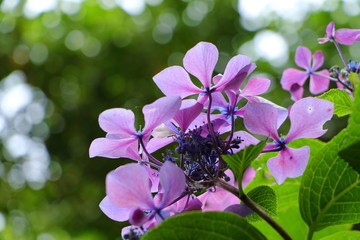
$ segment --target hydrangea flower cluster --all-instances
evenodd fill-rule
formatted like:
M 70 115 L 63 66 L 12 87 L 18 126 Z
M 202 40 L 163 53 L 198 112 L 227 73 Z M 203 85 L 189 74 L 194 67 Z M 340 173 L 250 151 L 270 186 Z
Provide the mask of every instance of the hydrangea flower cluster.
M 295 103 L 287 109 L 259 96 L 268 90 L 271 80 L 257 77 L 250 79 L 244 84 L 246 78 L 257 68 L 248 56 L 238 55 L 231 58 L 222 74 L 213 75 L 219 52 L 213 44 L 206 42 L 200 42 L 186 53 L 183 60 L 183 66 L 171 66 L 157 74 L 152 78 L 165 96 L 142 108 L 146 126 L 137 129 L 134 127 L 135 117 L 131 110 L 120 108 L 109 109 L 100 114 L 99 125 L 107 133 L 105 137 L 95 139 L 90 146 L 90 157 L 129 158 L 136 162 L 123 165 L 108 174 L 106 178 L 106 196 L 100 204 L 102 211 L 110 218 L 117 221 L 129 221 L 132 226 L 123 228 L 123 239 L 138 239 L 149 230 L 168 217 L 189 211 L 231 211 L 243 216 L 252 213 L 251 209 L 240 203 L 239 198 L 220 186 L 230 186 L 238 189 L 237 180 L 221 156 L 235 154 L 250 145 L 256 145 L 261 141 L 251 134 L 262 135 L 274 141 L 265 146 L 262 153 L 279 152 L 276 156 L 269 159 L 266 166 L 277 184 L 281 184 L 288 178 L 295 178 L 301 176 L 306 168 L 311 149 L 307 146 L 296 149 L 288 146 L 290 142 L 302 138 L 318 138 L 326 132 L 323 128 L 324 123 L 331 119 L 334 111 L 333 103 L 312 97 L 302 98 L 306 79 L 310 78 L 310 92 L 316 95 L 329 89 L 329 81 L 336 81 L 340 87 L 349 91 L 354 88 L 346 77 L 352 72 L 360 72 L 359 64 L 352 61 L 345 65 L 345 73 L 336 72 L 333 68 L 329 71 L 325 69 L 319 70 L 324 61 L 324 55 L 319 51 L 312 55 L 309 49 L 301 46 L 296 51 L 295 62 L 302 70 L 291 68 L 284 71 L 281 81 L 282 87 L 290 92 Z M 325 38 L 318 39 L 321 44 L 331 40 L 340 49 L 338 44 L 351 44 L 360 40 L 360 30 L 342 29 L 335 31 L 334 24 L 330 23 L 327 28 Z M 244 187 L 252 180 L 257 173 L 255 169 L 249 167 L 240 181 Z M 289 116 L 291 126 L 286 136 L 280 138 L 278 129 Z M 174 144 L 174 148 L 162 150 L 162 160 L 152 154 L 170 144 Z M 242 118 L 243 125 L 248 131 L 237 131 L 236 124 L 238 118 Z M 189 74 L 199 81 L 195 84 Z

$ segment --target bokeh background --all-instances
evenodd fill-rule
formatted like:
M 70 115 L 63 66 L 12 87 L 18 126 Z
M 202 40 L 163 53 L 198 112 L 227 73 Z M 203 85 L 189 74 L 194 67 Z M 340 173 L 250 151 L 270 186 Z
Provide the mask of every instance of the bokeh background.
M 120 232 L 123 224 L 108 219 L 97 206 L 105 194 L 104 180 L 107 173 L 127 161 L 123 159 L 88 158 L 88 149 L 92 140 L 104 135 L 97 123 L 98 115 L 104 110 L 115 107 L 131 108 L 141 120 L 141 110 L 143 106 L 162 96 L 151 77 L 169 65 L 182 65 L 183 54 L 201 40 L 214 43 L 221 53 L 216 71 L 223 72 L 226 63 L 232 56 L 240 53 L 250 56 L 258 66 L 252 76 L 259 75 L 272 79 L 271 89 L 263 96 L 286 108 L 292 103 L 287 92 L 282 90 L 279 83 L 283 69 L 296 66 L 293 61 L 295 48 L 301 44 L 311 49 L 325 51 L 326 61 L 324 68 L 341 63 L 332 44 L 318 45 L 316 39 L 324 35 L 326 25 L 331 21 L 336 22 L 336 27 L 360 28 L 360 1 L 354 0 L 195 0 L 4 0 L 0 2 L 0 86 L 0 239 L 17 240 L 120 239 Z M 346 124 L 346 119 L 336 119 L 329 126 L 330 130 L 324 140 L 328 139 Z M 358 59 L 360 48 L 356 45 L 343 49 L 347 58 Z

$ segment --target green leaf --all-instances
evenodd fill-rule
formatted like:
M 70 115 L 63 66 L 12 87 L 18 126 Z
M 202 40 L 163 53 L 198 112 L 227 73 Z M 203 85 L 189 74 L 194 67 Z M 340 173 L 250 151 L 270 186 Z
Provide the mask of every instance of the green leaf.
M 342 231 L 320 239 L 321 240 L 336 240 L 340 239 L 343 240 L 359 240 L 360 238 L 360 231 Z
M 334 103 L 334 114 L 340 117 L 350 114 L 353 102 L 349 94 L 342 90 L 338 89 L 332 89 L 319 96 L 318 98 L 327 100 Z
M 360 173 L 360 158 L 359 160 L 360 152 L 360 141 L 356 141 L 356 142 L 347 147 L 343 149 L 339 152 L 339 156 L 349 163 L 349 164 L 353 169 L 359 173 Z
M 260 186 L 252 190 L 247 194 L 249 198 L 250 198 L 262 208 L 267 213 L 272 217 L 277 216 L 277 200 L 276 195 L 274 190 L 268 186 Z M 246 218 L 250 221 L 260 221 L 263 219 L 260 217 L 255 213 L 254 213 L 250 215 Z
M 143 236 L 142 240 L 166 240 L 170 239 L 177 240 L 186 240 L 190 239 L 205 240 L 224 240 L 251 239 L 256 240 L 267 239 L 258 230 L 249 224 L 246 220 L 239 216 L 232 213 L 224 212 L 191 212 L 178 215 L 170 218 L 162 222 L 158 227 L 151 229 L 148 233 Z
M 240 193 L 242 193 L 241 183 L 245 170 L 250 166 L 252 161 L 256 159 L 262 151 L 266 144 L 266 141 L 262 141 L 256 145 L 251 145 L 246 147 L 242 150 L 239 152 L 233 155 L 221 155 L 224 160 L 229 166 L 233 172 L 238 181 L 238 184 Z
M 360 221 L 360 182 L 359 175 L 342 159 L 338 156 L 338 152 L 347 135 L 346 131 L 343 131 L 335 137 L 320 150 L 318 154 L 312 156 L 307 168 L 303 175 L 300 188 L 299 199 L 301 214 L 304 220 L 308 225 L 310 234 L 323 228 L 328 226 L 349 223 L 356 223 Z
M 359 82 L 359 75 L 357 73 L 351 72 L 350 73 L 348 77 L 349 80 L 352 85 L 356 87 L 358 82 Z
M 352 113 L 349 120 L 349 126 L 324 146 L 316 156 L 312 155 L 307 168 L 303 176 L 300 188 L 299 199 L 301 215 L 309 227 L 309 238 L 316 231 L 332 225 L 343 224 L 350 224 L 360 222 L 360 175 L 345 161 L 339 156 L 339 152 L 350 146 L 360 139 L 360 91 L 355 92 L 355 100 L 351 111 Z
M 289 180 L 280 185 L 275 185 L 271 187 L 275 192 L 277 196 L 277 203 L 278 201 L 277 212 L 278 217 L 276 220 L 280 226 L 282 226 L 289 235 L 294 239 L 305 239 L 307 234 L 307 226 L 300 214 L 298 196 L 299 194 L 300 180 L 301 179 L 298 178 Z M 277 240 L 282 238 L 269 224 L 264 221 L 260 221 L 258 222 L 252 222 L 252 225 L 265 235 L 269 240 Z M 350 230 L 352 225 L 338 225 L 332 226 L 319 231 L 314 234 L 314 240 L 340 231 Z
M 353 112 L 350 117 L 349 120 L 349 124 L 347 130 L 347 136 L 342 147 L 340 153 L 339 151 L 339 156 L 349 163 L 353 168 L 355 170 L 359 173 L 360 163 L 359 155 L 360 141 L 360 89 L 356 89 L 358 90 L 355 93 L 355 98 L 354 105 L 352 111 Z

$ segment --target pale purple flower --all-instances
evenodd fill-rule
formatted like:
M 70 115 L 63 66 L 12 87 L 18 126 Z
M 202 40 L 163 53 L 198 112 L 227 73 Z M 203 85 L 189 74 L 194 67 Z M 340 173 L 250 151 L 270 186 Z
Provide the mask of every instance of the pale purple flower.
M 183 171 L 173 163 L 166 161 L 161 167 L 159 175 L 161 190 L 161 198 L 153 198 L 151 191 L 151 186 L 149 177 L 147 171 L 144 166 L 137 164 L 130 164 L 124 165 L 109 173 L 106 179 L 106 191 L 107 195 L 100 205 L 103 212 L 112 219 L 119 221 L 129 220 L 132 225 L 139 226 L 152 219 L 157 216 L 161 219 L 166 217 L 167 215 L 166 211 L 162 212 L 163 209 L 167 207 L 183 193 L 185 189 L 185 175 Z
M 143 111 L 145 121 L 145 125 L 143 129 L 138 131 L 134 128 L 135 117 L 133 111 L 121 108 L 116 108 L 107 110 L 100 114 L 99 119 L 99 125 L 107 134 L 105 138 L 96 138 L 91 144 L 89 151 L 90 157 L 100 156 L 110 158 L 119 158 L 123 157 L 136 160 L 140 160 L 139 151 L 139 140 L 143 141 L 145 146 L 150 137 L 152 130 L 156 127 L 172 118 L 176 114 L 180 107 L 181 103 L 181 98 L 174 96 L 169 97 L 164 97 L 157 100 L 151 104 L 144 106 Z
M 243 90 L 238 89 L 236 94 L 232 91 L 228 91 L 226 92 L 229 102 L 227 102 L 221 92 L 217 92 L 213 94 L 212 110 L 219 110 L 222 115 L 218 117 L 228 120 L 230 120 L 232 116 L 241 116 L 242 118 L 245 108 L 240 109 L 236 106 L 243 97 L 247 99 L 252 97 L 256 95 L 259 95 L 267 91 L 270 86 L 270 80 L 268 79 L 256 77 L 249 80 L 249 81 L 246 85 Z
M 251 133 L 267 136 L 274 140 L 274 144 L 269 144 L 265 147 L 264 151 L 280 151 L 277 156 L 269 159 L 267 165 L 270 171 L 276 180 L 278 184 L 283 183 L 286 178 L 295 178 L 302 175 L 306 167 L 310 152 L 310 148 L 306 146 L 296 149 L 291 148 L 286 145 L 290 142 L 302 138 L 317 138 L 323 135 L 327 131 L 322 129 L 323 124 L 327 121 L 331 119 L 334 109 L 333 103 L 325 100 L 308 97 L 300 100 L 294 103 L 290 110 L 289 115 L 291 126 L 286 138 L 280 138 L 277 131 L 278 128 L 277 123 L 277 110 L 272 106 L 268 104 L 249 104 L 246 110 L 244 118 L 244 125 Z
M 326 69 L 316 72 L 324 63 L 324 54 L 320 51 L 315 52 L 312 57 L 310 51 L 307 47 L 299 46 L 296 51 L 295 58 L 295 63 L 300 67 L 304 69 L 305 71 L 300 70 L 293 68 L 286 69 L 283 73 L 281 80 L 281 84 L 283 89 L 290 91 L 291 95 L 291 99 L 295 101 L 301 99 L 304 91 L 303 86 L 306 80 L 310 77 L 310 89 L 309 89 L 312 94 L 317 94 L 321 93 L 325 91 L 329 88 L 329 84 L 330 80 L 328 79 L 329 73 Z
M 208 189 L 205 193 L 201 194 L 198 198 L 202 203 L 202 211 L 224 211 L 228 207 L 235 204 L 239 204 L 240 202 L 239 198 L 231 193 L 219 187 L 215 187 Z M 256 171 L 251 167 L 248 167 L 245 172 L 242 181 L 242 187 L 245 188 L 256 175 Z M 230 179 L 228 183 L 236 187 L 238 185 L 233 174 L 229 169 L 225 173 Z
M 334 22 L 331 22 L 327 25 L 326 30 L 326 34 L 324 38 L 318 38 L 318 42 L 321 44 L 325 43 L 329 41 L 334 41 L 341 44 L 346 45 L 351 45 L 356 41 L 360 41 L 360 29 L 346 29 L 346 28 L 335 30 L 335 26 Z
M 228 62 L 221 80 L 212 86 L 212 77 L 215 66 L 217 62 L 219 53 L 215 45 L 207 42 L 200 42 L 186 53 L 183 60 L 184 68 L 177 66 L 172 66 L 165 69 L 153 77 L 154 81 L 163 93 L 168 96 L 178 95 L 182 98 L 195 94 L 208 94 L 212 92 L 228 90 L 238 90 L 245 77 L 253 71 L 255 67 L 250 58 L 244 55 L 238 55 L 234 57 Z M 196 77 L 202 84 L 202 89 L 193 84 L 188 73 L 189 73 Z

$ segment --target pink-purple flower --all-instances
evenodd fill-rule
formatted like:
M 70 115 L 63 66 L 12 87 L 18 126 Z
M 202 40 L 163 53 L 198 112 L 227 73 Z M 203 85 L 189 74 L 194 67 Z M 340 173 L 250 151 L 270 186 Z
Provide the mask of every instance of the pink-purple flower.
M 283 183 L 286 178 L 295 178 L 301 176 L 306 167 L 310 152 L 310 148 L 306 146 L 296 149 L 288 147 L 288 143 L 297 139 L 304 138 L 317 138 L 323 135 L 326 131 L 322 127 L 325 122 L 331 119 L 334 109 L 333 103 L 325 100 L 308 97 L 295 102 L 289 111 L 289 115 L 291 126 L 286 138 L 280 138 L 277 131 L 278 127 L 277 125 L 278 117 L 277 111 L 272 105 L 261 103 L 250 103 L 247 108 L 245 113 L 244 120 L 245 127 L 252 133 L 266 136 L 274 140 L 274 144 L 268 144 L 264 150 L 269 152 L 280 151 L 277 156 L 269 159 L 267 165 L 270 171 L 276 180 L 278 184 Z
M 245 78 L 249 74 L 254 70 L 255 66 L 249 57 L 242 55 L 238 55 L 230 59 L 220 80 L 212 84 L 213 73 L 217 62 L 219 53 L 217 49 L 213 44 L 206 42 L 200 42 L 186 53 L 183 60 L 184 68 L 177 66 L 168 67 L 153 77 L 154 81 L 163 93 L 168 96 L 172 96 L 177 95 L 183 98 L 195 94 L 210 94 L 208 93 L 228 90 L 232 90 L 236 92 Z M 189 73 L 196 77 L 202 84 L 202 88 L 197 87 L 191 80 L 188 73 Z
M 356 41 L 360 41 L 360 29 L 348 29 L 346 28 L 335 30 L 335 26 L 334 22 L 331 22 L 327 25 L 326 30 L 326 34 L 324 38 L 319 38 L 318 41 L 321 44 L 325 43 L 329 41 L 334 41 L 341 44 L 346 45 L 351 45 Z
M 132 225 L 140 226 L 156 217 L 159 222 L 168 216 L 167 212 L 163 210 L 177 200 L 185 190 L 185 175 L 183 171 L 173 163 L 166 161 L 162 166 L 159 173 L 160 185 L 161 192 L 154 198 L 151 192 L 151 183 L 145 166 L 138 164 L 130 164 L 124 165 L 109 173 L 106 178 L 106 191 L 107 195 L 101 203 L 100 206 L 103 212 L 111 218 L 118 221 L 124 221 L 129 220 Z
M 317 94 L 321 93 L 325 91 L 329 88 L 329 72 L 325 69 L 320 71 L 316 71 L 324 64 L 324 54 L 320 51 L 315 52 L 312 57 L 310 51 L 307 47 L 299 46 L 296 51 L 295 58 L 295 63 L 300 67 L 304 69 L 305 71 L 300 70 L 293 68 L 286 69 L 283 73 L 281 80 L 281 84 L 283 89 L 290 91 L 291 95 L 291 99 L 295 101 L 301 99 L 304 91 L 303 86 L 306 80 L 310 77 L 310 87 L 309 89 L 312 94 Z
M 139 142 L 145 145 L 149 139 L 154 128 L 174 117 L 181 105 L 181 99 L 176 96 L 172 96 L 168 97 L 164 97 L 157 100 L 151 104 L 144 106 L 143 111 L 145 121 L 145 125 L 143 129 L 137 131 L 134 126 L 135 117 L 133 111 L 121 108 L 115 108 L 107 110 L 100 114 L 99 119 L 99 125 L 107 134 L 105 138 L 96 138 L 91 144 L 89 151 L 90 157 L 100 156 L 110 158 L 119 158 L 123 157 L 136 160 L 140 160 L 139 151 Z

